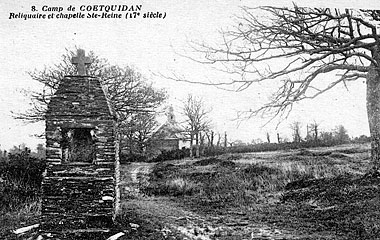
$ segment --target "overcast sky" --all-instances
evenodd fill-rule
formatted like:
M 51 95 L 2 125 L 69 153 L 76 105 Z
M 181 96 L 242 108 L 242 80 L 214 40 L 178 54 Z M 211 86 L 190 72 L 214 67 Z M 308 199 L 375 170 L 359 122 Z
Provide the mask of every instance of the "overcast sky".
M 158 77 L 154 73 L 177 73 L 189 79 L 203 81 L 227 77 L 210 67 L 195 63 L 175 53 L 185 51 L 190 40 L 210 42 L 220 39 L 219 29 L 225 29 L 234 23 L 234 16 L 240 13 L 239 7 L 245 5 L 254 6 L 243 1 L 210 1 L 206 4 L 202 1 L 107 1 L 108 4 L 143 4 L 142 12 L 166 12 L 166 19 L 47 19 L 8 19 L 11 13 L 31 13 L 31 6 L 35 5 L 41 14 L 43 6 L 68 8 L 71 4 L 77 8 L 83 5 L 94 5 L 97 1 L 76 1 L 1 1 L 0 6 L 0 127 L 0 149 L 8 149 L 15 145 L 25 143 L 33 148 L 40 142 L 45 141 L 32 136 L 44 132 L 44 123 L 28 124 L 12 118 L 12 111 L 19 112 L 29 108 L 29 99 L 22 94 L 24 90 L 38 90 L 39 85 L 32 81 L 26 72 L 52 65 L 59 62 L 66 49 L 73 49 L 77 46 L 88 51 L 92 50 L 101 57 L 108 59 L 110 63 L 122 66 L 129 65 L 139 70 L 158 87 L 167 89 L 170 96 L 168 103 L 173 105 L 175 112 L 179 115 L 182 100 L 190 93 L 202 97 L 207 105 L 213 109 L 211 118 L 217 131 L 222 133 L 226 131 L 231 141 L 240 139 L 246 142 L 259 138 L 265 139 L 265 135 L 268 131 L 274 140 L 276 132 L 286 135 L 290 138 L 289 124 L 296 120 L 304 124 L 303 137 L 306 133 L 306 124 L 315 120 L 320 123 L 323 130 L 329 130 L 340 123 L 345 126 L 351 136 L 358 136 L 362 134 L 369 134 L 365 104 L 365 81 L 361 80 L 348 84 L 348 90 L 342 85 L 314 100 L 296 105 L 289 118 L 282 122 L 276 131 L 277 120 L 263 127 L 261 126 L 269 119 L 253 118 L 238 125 L 236 121 L 236 111 L 254 108 L 265 102 L 267 98 L 274 89 L 265 85 L 257 85 L 240 93 L 228 92 L 211 87 L 175 82 Z M 298 5 L 337 7 L 335 6 L 379 8 L 374 1 L 310 1 L 305 2 L 297 1 Z M 278 5 L 290 5 L 292 1 L 274 1 Z M 275 4 L 268 1 L 254 1 L 256 6 L 264 4 Z

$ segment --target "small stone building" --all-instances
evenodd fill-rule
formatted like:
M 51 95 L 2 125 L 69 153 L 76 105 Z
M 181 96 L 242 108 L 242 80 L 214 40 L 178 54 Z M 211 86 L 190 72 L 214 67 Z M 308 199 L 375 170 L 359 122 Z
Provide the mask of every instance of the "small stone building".
M 107 100 L 104 92 L 98 79 L 87 75 L 83 68 L 86 64 L 83 50 L 78 50 L 78 57 L 83 61 L 78 66 L 78 76 L 66 76 L 61 82 L 57 91 L 50 101 L 46 115 L 46 157 L 48 166 L 42 185 L 42 232 L 57 233 L 60 237 L 80 232 L 96 232 L 103 233 L 108 231 L 111 226 L 119 204 L 119 191 L 118 187 L 119 175 L 118 145 L 116 139 L 115 116 Z
M 173 111 L 173 107 L 169 106 L 166 112 L 166 121 L 155 129 L 151 135 L 151 139 L 153 139 L 152 147 L 156 149 L 162 151 L 170 151 L 185 148 L 190 148 L 190 141 L 186 135 L 186 131 L 176 122 L 175 116 Z

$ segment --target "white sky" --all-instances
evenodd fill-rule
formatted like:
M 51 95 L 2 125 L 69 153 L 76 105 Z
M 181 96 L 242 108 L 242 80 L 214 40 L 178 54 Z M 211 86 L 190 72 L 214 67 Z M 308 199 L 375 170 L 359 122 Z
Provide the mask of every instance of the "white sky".
M 8 19 L 10 12 L 22 12 L 29 13 L 32 5 L 40 9 L 44 6 L 61 6 L 66 9 L 70 4 L 76 6 L 98 4 L 96 0 L 66 1 L 49 1 L 0 1 L 0 149 L 8 149 L 23 142 L 32 147 L 43 140 L 31 136 L 44 132 L 44 123 L 34 124 L 26 124 L 12 118 L 11 111 L 19 112 L 29 108 L 28 100 L 22 93 L 22 89 L 38 89 L 36 82 L 32 81 L 26 72 L 59 62 L 61 55 L 65 52 L 65 48 L 73 49 L 77 46 L 89 51 L 91 50 L 116 65 L 132 65 L 154 82 L 157 87 L 166 88 L 170 96 L 169 101 L 178 113 L 181 106 L 181 100 L 189 93 L 203 97 L 207 105 L 213 108 L 212 117 L 215 129 L 220 132 L 227 131 L 230 140 L 240 139 L 247 142 L 257 138 L 265 139 L 265 133 L 270 131 L 273 141 L 277 131 L 290 137 L 289 124 L 296 120 L 304 123 L 303 135 L 306 135 L 306 124 L 314 120 L 320 123 L 323 130 L 329 130 L 339 124 L 344 125 L 351 136 L 358 136 L 362 134 L 369 134 L 365 104 L 365 80 L 358 81 L 349 85 L 349 92 L 342 86 L 314 100 L 297 105 L 288 119 L 279 125 L 279 129 L 275 131 L 276 121 L 261 128 L 266 119 L 253 118 L 240 124 L 238 128 L 236 121 L 230 121 L 236 117 L 236 110 L 247 110 L 264 102 L 269 93 L 274 90 L 265 86 L 256 86 L 241 93 L 228 92 L 209 87 L 176 82 L 160 78 L 151 74 L 159 72 L 164 73 L 176 72 L 194 80 L 201 80 L 225 77 L 208 67 L 194 63 L 177 55 L 175 51 L 181 52 L 187 45 L 187 39 L 215 41 L 220 37 L 218 30 L 233 24 L 233 15 L 239 13 L 239 6 L 245 5 L 245 1 L 210 1 L 206 4 L 202 1 L 165 1 L 161 0 L 143 1 L 102 1 L 108 4 L 143 4 L 142 12 L 151 11 L 167 12 L 166 19 L 74 19 L 69 20 L 61 19 L 38 20 Z M 338 6 L 375 8 L 379 9 L 380 3 L 376 5 L 375 1 L 328 1 L 329 6 L 325 1 L 296 1 L 298 5 L 334 7 Z M 255 6 L 275 3 L 261 0 L 255 1 Z M 292 1 L 274 1 L 278 5 L 289 5 Z M 246 5 L 254 6 L 247 1 Z

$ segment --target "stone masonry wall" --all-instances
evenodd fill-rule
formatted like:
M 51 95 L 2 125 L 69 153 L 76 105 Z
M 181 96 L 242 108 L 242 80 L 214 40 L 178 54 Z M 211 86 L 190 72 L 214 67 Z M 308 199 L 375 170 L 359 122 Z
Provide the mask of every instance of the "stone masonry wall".
M 42 185 L 43 196 L 42 201 L 42 228 L 44 232 L 57 233 L 88 229 L 88 231 L 96 229 L 101 230 L 111 226 L 119 200 L 117 181 L 119 177 L 119 164 L 117 152 L 117 142 L 115 138 L 115 118 L 99 82 L 96 78 L 84 76 L 67 76 L 61 83 L 55 95 L 49 103 L 46 119 L 46 157 L 48 165 Z M 92 162 L 79 161 L 75 162 L 68 162 L 64 160 L 62 151 L 63 145 L 63 131 L 80 128 L 89 129 L 94 133 L 92 137 L 95 148 L 95 157 Z

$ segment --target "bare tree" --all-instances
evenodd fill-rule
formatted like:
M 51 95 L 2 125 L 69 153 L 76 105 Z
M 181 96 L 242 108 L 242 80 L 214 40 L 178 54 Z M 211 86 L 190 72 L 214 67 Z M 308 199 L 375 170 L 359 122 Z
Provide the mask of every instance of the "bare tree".
M 156 117 L 154 113 L 145 112 L 141 112 L 136 114 L 132 115 L 130 119 L 123 121 L 120 128 L 120 132 L 122 136 L 121 142 L 122 148 L 129 150 L 129 153 L 134 153 L 136 152 L 140 154 L 144 154 L 146 150 L 154 140 L 152 137 L 152 134 L 157 127 L 159 122 L 156 121 Z
M 121 67 L 114 65 L 110 65 L 106 60 L 99 57 L 94 52 L 89 52 L 88 55 L 92 62 L 88 69 L 88 74 L 92 76 L 98 77 L 109 101 L 118 116 L 118 127 L 121 133 L 127 134 L 127 140 L 145 129 L 137 129 L 137 126 L 143 126 L 136 123 L 132 129 L 138 131 L 134 133 L 121 128 L 126 126 L 130 126 L 130 120 L 141 121 L 146 120 L 145 115 L 139 113 L 153 113 L 157 107 L 159 107 L 167 97 L 164 90 L 155 88 L 138 72 L 129 66 Z M 42 92 L 29 92 L 32 102 L 32 108 L 24 112 L 18 113 L 14 113 L 15 118 L 32 122 L 36 122 L 45 120 L 45 114 L 49 101 L 54 94 L 63 78 L 68 75 L 74 75 L 76 70 L 71 61 L 72 58 L 76 52 L 67 50 L 62 56 L 62 61 L 52 67 L 46 67 L 42 70 L 35 70 L 29 74 L 33 80 L 42 84 Z M 125 137 L 119 136 L 119 140 Z M 136 119 L 139 117 L 144 117 L 141 119 Z
M 222 45 L 210 45 L 203 43 L 195 43 L 191 45 L 204 57 L 195 57 L 196 61 L 218 65 L 226 72 L 231 73 L 231 81 L 211 83 L 221 86 L 236 86 L 235 90 L 240 91 L 246 89 L 256 83 L 269 80 L 279 83 L 279 87 L 268 103 L 259 108 L 241 113 L 240 117 L 247 118 L 260 114 L 270 114 L 276 116 L 287 116 L 294 104 L 305 99 L 312 99 L 326 92 L 340 84 L 346 85 L 347 82 L 363 78 L 367 80 L 367 107 L 372 147 L 371 156 L 375 170 L 380 169 L 380 90 L 380 36 L 379 32 L 380 10 L 365 10 L 314 8 L 294 7 L 275 7 L 243 8 L 243 13 L 238 19 L 237 26 L 224 32 Z
M 301 123 L 297 121 L 293 122 L 290 126 L 290 127 L 292 131 L 293 141 L 294 143 L 298 143 L 301 142 L 301 135 L 300 131 L 301 127 Z
M 186 99 L 184 103 L 183 109 L 183 113 L 186 119 L 185 121 L 186 129 L 190 136 L 190 153 L 193 157 L 192 153 L 194 141 L 195 139 L 195 145 L 196 151 L 195 156 L 198 157 L 200 156 L 199 145 L 201 138 L 200 134 L 205 131 L 209 129 L 210 121 L 208 116 L 212 109 L 207 109 L 202 98 L 196 97 L 190 94 L 189 94 Z
M 212 129 L 211 131 L 207 131 L 205 132 L 208 142 L 208 146 L 210 147 L 214 147 L 214 141 L 215 133 Z
M 270 136 L 269 132 L 266 132 L 266 134 L 267 142 L 270 143 Z
M 110 65 L 107 60 L 99 57 L 93 52 L 89 52 L 89 56 L 92 62 L 88 69 L 88 74 L 92 76 L 98 77 L 114 110 L 118 113 L 119 120 L 123 120 L 131 116 L 129 114 L 140 112 L 153 112 L 168 97 L 163 89 L 156 89 L 152 87 L 142 75 L 131 67 L 121 67 L 114 65 Z M 42 84 L 42 91 L 29 93 L 33 104 L 31 109 L 22 113 L 15 113 L 16 118 L 34 122 L 40 121 L 45 119 L 45 113 L 47 109 L 47 105 L 57 89 L 62 79 L 68 75 L 75 75 L 75 68 L 71 61 L 76 52 L 67 50 L 62 56 L 62 61 L 52 67 L 46 67 L 42 70 L 35 70 L 29 74 L 33 80 Z
M 318 140 L 319 132 L 319 126 L 320 124 L 315 121 L 311 124 L 310 125 L 310 129 L 312 133 L 312 137 L 313 137 L 315 142 L 319 141 Z
M 215 146 L 220 147 L 221 138 L 221 134 L 219 133 L 218 132 L 218 136 L 217 145 Z

